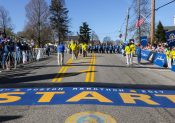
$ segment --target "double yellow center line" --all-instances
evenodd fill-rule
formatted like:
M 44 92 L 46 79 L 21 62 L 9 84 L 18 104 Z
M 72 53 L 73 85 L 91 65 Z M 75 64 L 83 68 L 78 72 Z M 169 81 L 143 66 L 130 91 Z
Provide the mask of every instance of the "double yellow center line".
M 94 82 L 95 80 L 95 69 L 96 57 L 94 53 L 92 56 L 92 59 L 90 61 L 90 66 L 88 68 L 87 74 L 86 75 L 85 82 Z
M 63 78 L 63 76 L 71 66 L 65 66 L 61 67 L 61 68 L 58 73 L 56 77 L 51 81 L 53 82 L 61 82 Z M 66 65 L 68 65 L 72 63 L 72 59 L 71 58 L 67 61 Z
M 92 57 L 90 61 L 90 65 L 86 71 L 87 72 L 86 75 L 85 82 L 94 82 L 95 80 L 95 66 L 94 66 L 96 62 L 96 58 L 95 54 L 92 54 Z M 71 68 L 70 64 L 72 63 L 72 59 L 71 58 L 67 61 L 66 65 L 67 65 L 69 66 L 65 66 L 61 67 L 61 68 L 58 72 L 57 76 L 51 80 L 53 81 L 51 82 L 61 82 L 64 76 L 67 71 L 67 70 Z

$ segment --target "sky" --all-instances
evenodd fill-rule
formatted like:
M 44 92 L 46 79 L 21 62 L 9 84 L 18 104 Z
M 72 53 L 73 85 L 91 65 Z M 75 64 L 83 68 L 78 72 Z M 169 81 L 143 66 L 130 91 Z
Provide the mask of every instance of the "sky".
M 67 9 L 68 8 L 69 12 L 69 16 L 71 20 L 70 26 L 70 30 L 76 35 L 82 22 L 87 22 L 92 30 L 96 32 L 102 41 L 105 36 L 109 36 L 110 38 L 114 40 L 118 39 L 119 31 L 122 27 L 124 31 L 124 22 L 126 17 L 127 9 L 131 4 L 131 0 L 65 0 L 66 4 Z M 10 15 L 14 29 L 15 32 L 22 31 L 27 21 L 26 18 L 25 7 L 29 0 L 0 0 L 0 5 L 5 7 L 8 11 Z M 165 26 L 172 26 L 173 24 L 173 16 L 175 16 L 175 2 L 165 7 L 156 12 L 156 23 L 160 20 L 163 24 Z M 173 0 L 156 0 L 156 7 L 157 7 Z M 51 0 L 46 0 L 49 5 Z

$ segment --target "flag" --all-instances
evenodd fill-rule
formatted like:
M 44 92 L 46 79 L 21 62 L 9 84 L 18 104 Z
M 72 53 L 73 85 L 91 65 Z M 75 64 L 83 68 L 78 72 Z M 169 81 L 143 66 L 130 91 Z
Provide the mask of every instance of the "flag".
M 145 20 L 146 19 L 142 18 L 136 22 L 135 27 L 137 28 L 141 26 L 145 21 Z

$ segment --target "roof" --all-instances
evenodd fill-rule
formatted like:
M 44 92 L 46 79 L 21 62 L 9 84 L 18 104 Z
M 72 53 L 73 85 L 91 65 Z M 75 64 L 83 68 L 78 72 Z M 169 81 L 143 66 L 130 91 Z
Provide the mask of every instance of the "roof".
M 73 40 L 76 41 L 78 40 L 78 36 L 68 36 L 66 40 L 69 41 Z
M 163 28 L 167 31 L 174 31 L 175 30 L 175 26 L 166 26 Z

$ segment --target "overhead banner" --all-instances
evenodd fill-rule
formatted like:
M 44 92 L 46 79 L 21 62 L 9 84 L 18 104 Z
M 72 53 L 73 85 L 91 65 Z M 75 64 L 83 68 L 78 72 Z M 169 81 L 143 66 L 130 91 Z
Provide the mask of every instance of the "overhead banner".
M 141 39 L 141 46 L 146 47 L 148 43 L 148 39 L 147 36 L 142 36 Z
M 154 61 L 154 64 L 159 65 L 157 66 L 163 67 L 167 66 L 167 62 L 166 55 L 164 54 L 159 53 L 155 53 L 154 59 L 153 63 Z
M 26 106 L 39 105 L 49 105 L 70 104 L 83 104 L 102 105 L 123 106 L 132 106 L 143 107 L 164 108 L 175 108 L 175 90 L 157 90 L 135 89 L 114 88 L 110 88 L 82 87 L 67 87 L 53 88 L 49 87 L 51 88 L 18 88 L 20 89 L 4 88 L 0 89 L 0 106 L 21 106 L 28 105 Z
M 169 47 L 171 47 L 175 46 L 175 30 L 173 31 L 166 32 L 167 43 Z

